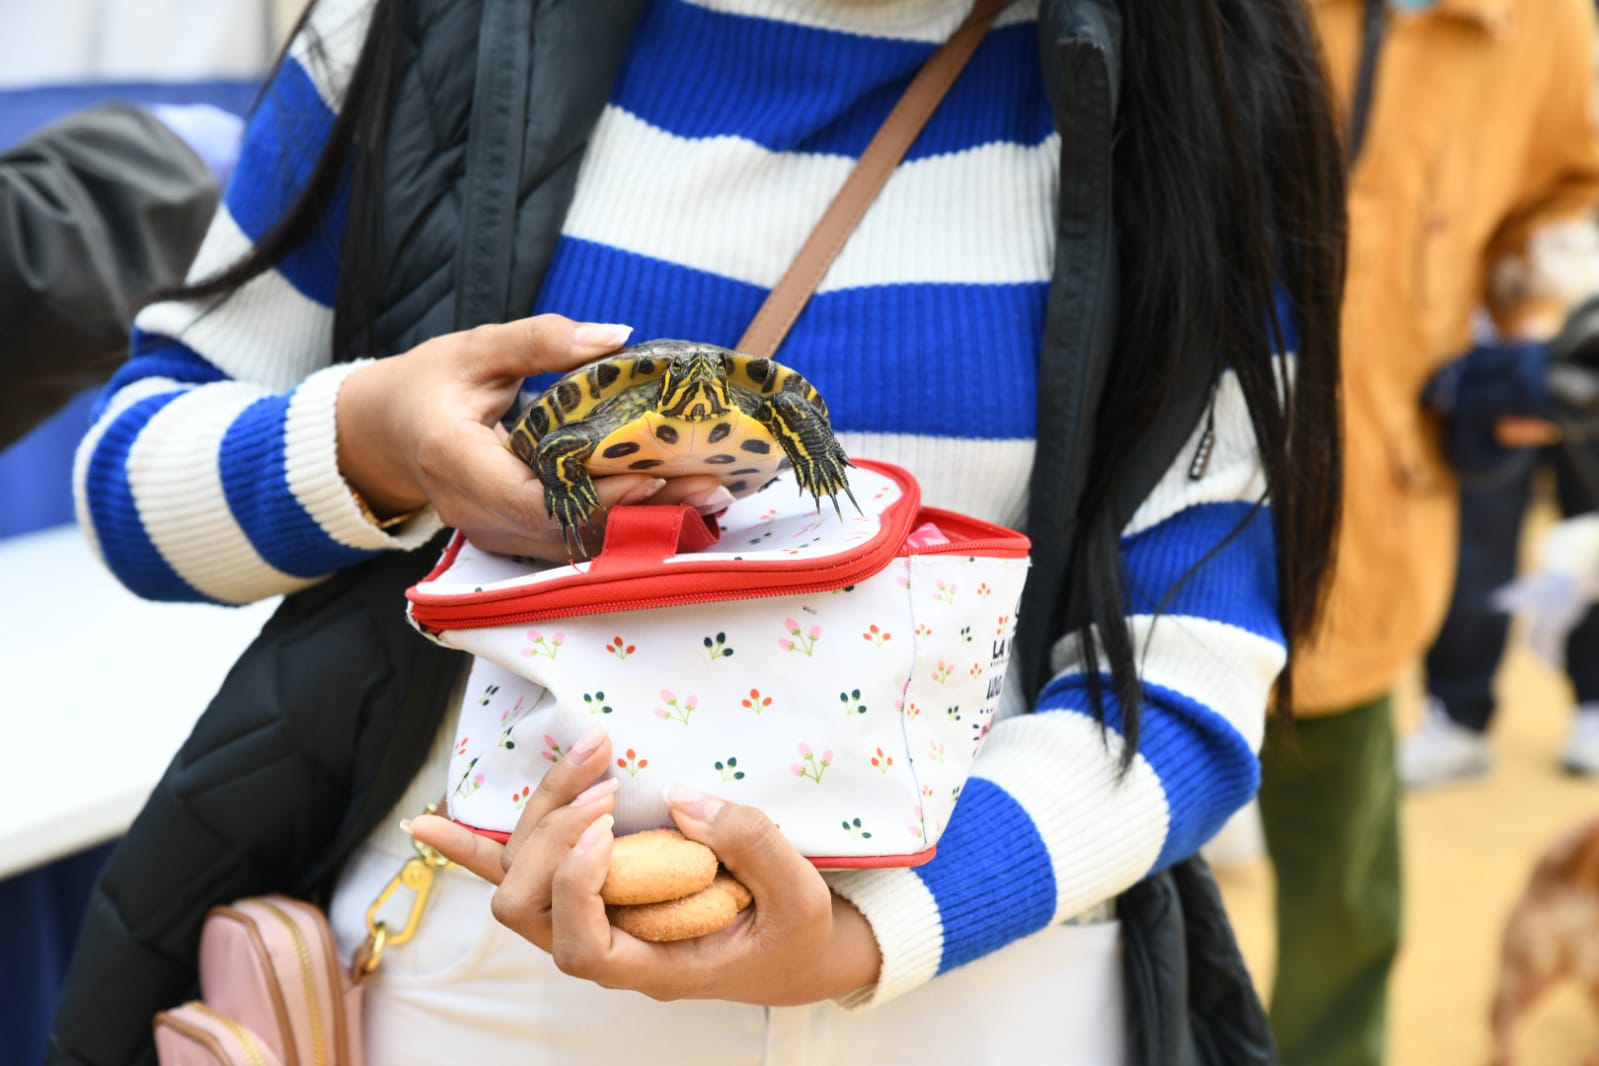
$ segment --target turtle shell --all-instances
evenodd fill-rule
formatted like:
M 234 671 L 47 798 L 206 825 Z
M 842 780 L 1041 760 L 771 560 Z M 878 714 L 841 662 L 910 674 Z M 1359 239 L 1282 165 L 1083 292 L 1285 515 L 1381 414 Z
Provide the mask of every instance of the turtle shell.
M 772 397 L 787 393 L 800 399 L 827 424 L 827 408 L 818 391 L 796 371 L 774 361 L 706 344 L 673 340 L 659 340 L 643 343 L 564 375 L 532 402 L 513 432 L 511 448 L 533 465 L 539 442 L 558 430 L 577 431 L 593 445 L 582 465 L 594 477 L 623 473 L 645 473 L 667 478 L 696 474 L 713 476 L 737 497 L 755 491 L 790 464 L 789 446 L 802 446 L 797 436 L 789 441 L 780 421 L 761 417 Z

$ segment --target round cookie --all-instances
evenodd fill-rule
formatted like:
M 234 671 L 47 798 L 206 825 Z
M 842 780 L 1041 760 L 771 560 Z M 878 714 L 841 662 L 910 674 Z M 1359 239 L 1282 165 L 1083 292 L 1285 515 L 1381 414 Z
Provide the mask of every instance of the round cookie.
M 751 893 L 743 884 L 725 872 L 718 872 L 709 887 L 684 898 L 650 904 L 607 907 L 607 913 L 612 925 L 640 939 L 653 942 L 664 942 L 688 939 L 713 933 L 730 925 L 752 901 Z
M 707 889 L 716 877 L 719 862 L 711 849 L 698 842 L 689 840 L 675 829 L 661 828 L 619 836 L 614 840 L 609 872 L 600 893 L 605 903 L 613 905 L 636 905 L 676 900 Z

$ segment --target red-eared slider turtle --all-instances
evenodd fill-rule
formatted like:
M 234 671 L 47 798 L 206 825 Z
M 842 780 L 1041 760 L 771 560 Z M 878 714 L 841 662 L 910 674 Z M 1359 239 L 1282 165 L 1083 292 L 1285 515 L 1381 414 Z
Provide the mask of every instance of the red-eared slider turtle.
M 583 550 L 577 527 L 589 524 L 599 503 L 591 477 L 623 473 L 644 473 L 666 478 L 695 474 L 713 475 L 736 497 L 754 492 L 791 464 L 801 491 L 834 500 L 841 491 L 854 502 L 846 480 L 847 457 L 832 432 L 826 405 L 814 387 L 797 372 L 774 361 L 707 344 L 676 340 L 644 342 L 567 374 L 533 401 L 513 429 L 507 447 L 534 469 L 543 484 L 550 516 L 560 524 L 568 544 Z

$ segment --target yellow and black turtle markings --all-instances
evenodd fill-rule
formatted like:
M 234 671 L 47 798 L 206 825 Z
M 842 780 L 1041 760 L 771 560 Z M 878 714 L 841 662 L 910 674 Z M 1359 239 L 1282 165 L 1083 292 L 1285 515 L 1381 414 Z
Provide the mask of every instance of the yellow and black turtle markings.
M 800 491 L 834 499 L 842 491 L 854 502 L 845 473 L 849 462 L 831 430 L 826 405 L 814 387 L 796 371 L 775 362 L 708 345 L 666 340 L 645 343 L 565 375 L 536 399 L 513 428 L 508 447 L 536 471 L 545 488 L 550 515 L 561 525 L 567 545 L 584 548 L 576 529 L 589 524 L 598 505 L 592 477 L 624 473 L 647 473 L 666 478 L 697 474 L 712 475 L 736 497 L 764 488 L 782 470 L 794 468 Z

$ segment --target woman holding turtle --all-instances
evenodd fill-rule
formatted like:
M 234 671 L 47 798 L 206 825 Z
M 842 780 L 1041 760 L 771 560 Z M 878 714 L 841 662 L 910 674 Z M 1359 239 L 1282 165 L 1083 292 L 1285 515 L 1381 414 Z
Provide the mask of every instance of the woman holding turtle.
M 729 931 L 673 948 L 628 941 L 611 932 L 594 895 L 610 849 L 609 739 L 597 732 L 547 774 L 506 850 L 420 818 L 409 828 L 475 872 L 445 874 L 422 931 L 368 986 L 367 1041 L 372 1061 L 609 1062 L 625 1052 L 598 1028 L 614 1019 L 660 1062 L 899 1061 L 1270 1062 L 1270 1038 L 1196 850 L 1254 791 L 1268 696 L 1291 647 L 1310 631 L 1338 508 L 1335 394 L 1343 183 L 1305 13 L 1295 0 L 1214 0 L 1154 8 L 1140 0 L 1022 0 L 1006 8 L 826 276 L 778 354 L 821 392 L 844 450 L 909 467 L 930 503 L 1026 530 L 1036 549 L 1007 700 L 932 862 L 920 868 L 819 875 L 756 810 L 681 789 L 669 793 L 681 826 L 709 845 L 755 894 L 754 908 Z M 500 422 L 528 378 L 580 367 L 637 335 L 733 345 L 913 73 L 968 14 L 969 1 L 655 0 L 602 5 L 458 0 L 318 0 L 252 118 L 241 162 L 186 289 L 140 315 L 136 356 L 113 384 L 79 455 L 80 515 L 110 566 L 142 595 L 235 602 L 298 590 L 241 663 L 130 835 L 91 912 L 55 1036 L 55 1062 L 127 1063 L 146 1053 L 149 1014 L 182 998 L 203 910 L 244 892 L 332 890 L 332 921 L 344 939 L 408 845 L 395 823 L 442 792 L 462 663 L 405 630 L 399 596 L 435 556 L 419 549 L 446 523 L 492 551 L 566 560 L 538 478 L 504 447 Z M 685 501 L 714 512 L 728 501 L 715 483 L 636 473 L 597 479 L 598 502 Z M 496 116 L 517 132 L 509 146 L 479 135 Z

